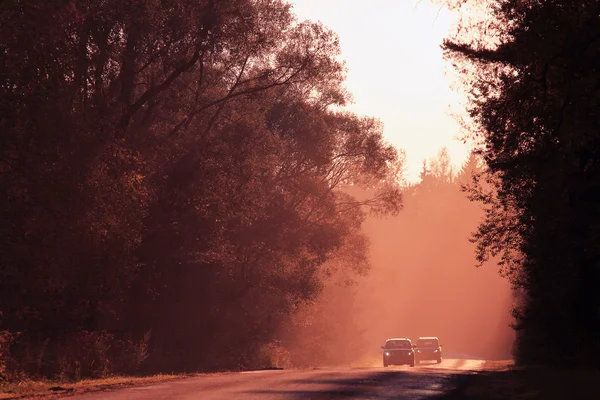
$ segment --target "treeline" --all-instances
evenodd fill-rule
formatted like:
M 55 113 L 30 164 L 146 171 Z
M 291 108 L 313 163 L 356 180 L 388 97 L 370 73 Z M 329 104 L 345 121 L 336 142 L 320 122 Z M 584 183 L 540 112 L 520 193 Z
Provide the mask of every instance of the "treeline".
M 0 378 L 24 375 L 72 378 L 134 372 L 210 370 L 269 366 L 282 325 L 299 304 L 317 296 L 330 272 L 322 267 L 327 260 L 350 273 L 363 273 L 369 267 L 365 259 L 366 244 L 360 229 L 367 212 L 394 213 L 401 207 L 398 185 L 399 158 L 394 148 L 384 142 L 379 122 L 338 110 L 350 100 L 343 86 L 345 73 L 336 36 L 317 22 L 297 22 L 288 4 L 279 0 L 185 0 L 29 1 L 7 0 L 0 5 L 0 315 Z M 339 189 L 352 186 L 364 187 L 370 195 L 358 199 Z
M 445 42 L 445 52 L 459 67 L 470 94 L 469 112 L 481 142 L 479 150 L 490 170 L 471 187 L 471 197 L 486 205 L 486 218 L 475 235 L 480 260 L 484 261 L 491 256 L 501 256 L 507 276 L 521 295 L 521 304 L 514 311 L 517 336 L 516 358 L 520 363 L 599 367 L 600 363 L 600 218 L 600 71 L 600 2 L 583 0 L 537 1 L 504 0 L 500 1 L 456 1 L 460 7 L 477 7 L 491 17 L 482 24 L 472 21 L 466 27 L 466 33 Z

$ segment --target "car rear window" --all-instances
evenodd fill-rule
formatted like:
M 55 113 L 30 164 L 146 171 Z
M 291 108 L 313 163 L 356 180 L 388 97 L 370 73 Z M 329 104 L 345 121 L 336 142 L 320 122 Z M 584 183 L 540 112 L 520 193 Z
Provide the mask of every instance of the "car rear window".
M 436 340 L 420 340 L 418 341 L 417 342 L 417 346 L 420 347 L 438 347 L 438 341 Z
M 406 340 L 391 340 L 386 342 L 386 346 L 385 347 L 389 349 L 400 348 L 400 349 L 405 348 L 410 348 L 412 347 L 410 342 Z

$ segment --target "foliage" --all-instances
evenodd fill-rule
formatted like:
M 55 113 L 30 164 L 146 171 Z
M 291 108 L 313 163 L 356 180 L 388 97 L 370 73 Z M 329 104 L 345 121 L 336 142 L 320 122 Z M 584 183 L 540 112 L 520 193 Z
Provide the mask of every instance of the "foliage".
M 495 191 L 494 197 L 475 189 L 473 198 L 484 202 L 488 208 L 487 216 L 475 236 L 482 257 L 502 253 L 514 284 L 523 290 L 524 302 L 515 312 L 519 334 L 516 355 L 520 362 L 533 363 L 597 366 L 600 354 L 600 296 L 596 288 L 600 280 L 600 248 L 598 244 L 598 185 L 600 174 L 598 135 L 598 86 L 600 76 L 597 69 L 600 4 L 596 1 L 536 1 L 505 0 L 497 2 L 457 2 L 476 3 L 492 17 L 494 39 L 476 26 L 468 27 L 475 36 L 487 39 L 478 41 L 464 34 L 444 43 L 446 53 L 462 71 L 470 96 L 469 114 L 479 131 L 482 144 L 480 150 L 489 170 L 487 182 Z M 569 346 L 555 346 L 566 339 Z
M 5 331 L 0 331 L 0 381 L 6 380 L 8 378 L 7 367 L 7 362 L 9 358 L 10 345 L 12 340 L 12 336 L 9 332 Z
M 0 306 L 0 331 L 21 334 L 10 350 L 11 370 L 28 374 L 76 378 L 139 370 L 170 371 L 246 367 L 255 364 L 262 347 L 271 343 L 284 315 L 298 302 L 315 297 L 323 284 L 323 264 L 349 241 L 360 237 L 360 226 L 368 210 L 393 214 L 400 206 L 397 171 L 400 161 L 394 149 L 383 141 L 379 122 L 340 110 L 350 98 L 343 88 L 345 72 L 336 35 L 316 22 L 297 22 L 288 4 L 281 0 L 50 1 L 8 1 L 0 4 L 0 189 L 4 194 L 0 204 Z M 355 185 L 371 188 L 373 195 L 359 201 L 339 189 Z M 346 260 L 339 268 L 364 273 L 369 265 Z

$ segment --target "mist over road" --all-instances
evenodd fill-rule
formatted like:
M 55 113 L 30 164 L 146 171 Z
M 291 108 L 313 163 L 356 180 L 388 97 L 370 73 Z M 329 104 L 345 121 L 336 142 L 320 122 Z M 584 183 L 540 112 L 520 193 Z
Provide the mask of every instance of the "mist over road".
M 439 364 L 425 364 L 412 368 L 407 366 L 383 368 L 379 365 L 370 367 L 350 368 L 328 368 L 308 370 L 280 370 L 214 374 L 164 383 L 132 387 L 114 391 L 81 395 L 68 398 L 74 400 L 105 400 L 170 399 L 203 400 L 226 399 L 272 400 L 311 399 L 420 399 L 437 398 L 452 390 L 456 375 L 472 373 L 482 369 L 486 361 L 482 360 L 448 359 Z

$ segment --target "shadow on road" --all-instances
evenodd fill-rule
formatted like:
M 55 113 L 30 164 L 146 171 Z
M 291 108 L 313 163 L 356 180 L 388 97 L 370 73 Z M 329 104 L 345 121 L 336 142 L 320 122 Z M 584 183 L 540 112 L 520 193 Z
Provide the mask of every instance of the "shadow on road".
M 450 386 L 455 388 L 438 398 L 445 400 L 484 399 L 494 400 L 505 399 L 542 399 L 546 400 L 571 399 L 600 399 L 600 371 L 578 370 L 567 370 L 531 367 L 533 368 L 517 369 L 502 371 L 487 371 L 476 374 L 454 375 Z
M 258 395 L 262 399 L 276 398 L 295 399 L 316 399 L 361 398 L 393 400 L 405 398 L 438 398 L 451 388 L 450 384 L 455 380 L 452 374 L 438 374 L 401 371 L 394 371 L 376 372 L 364 371 L 350 376 L 338 373 L 334 373 L 315 379 L 299 379 L 288 382 L 289 386 L 285 388 L 276 388 L 264 390 L 257 390 L 246 392 L 250 395 Z

